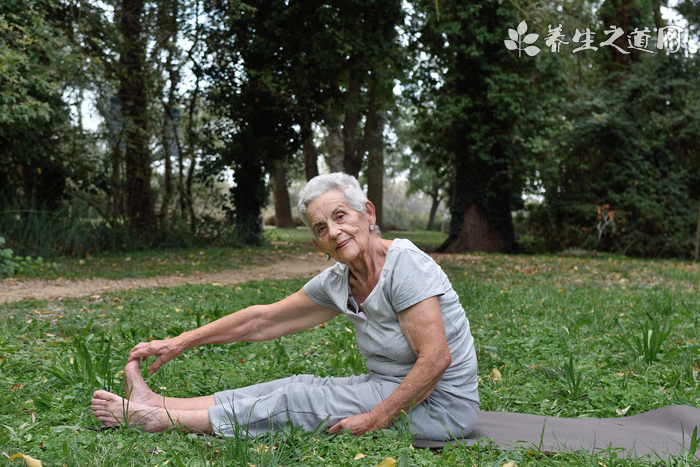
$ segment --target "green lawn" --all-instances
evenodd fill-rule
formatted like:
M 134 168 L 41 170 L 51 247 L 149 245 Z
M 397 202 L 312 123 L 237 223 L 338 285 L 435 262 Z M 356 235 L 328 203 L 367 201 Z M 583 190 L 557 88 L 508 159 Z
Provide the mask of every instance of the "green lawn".
M 219 247 L 179 249 L 165 249 L 118 253 L 102 254 L 80 258 L 61 258 L 46 261 L 44 269 L 31 268 L 26 275 L 15 277 L 19 280 L 35 278 L 50 279 L 62 278 L 66 279 L 99 277 L 108 279 L 143 278 L 165 275 L 208 273 L 234 269 L 248 266 L 269 264 L 276 260 L 296 254 L 315 250 L 310 234 L 306 228 L 288 229 L 278 229 L 266 226 L 264 234 L 266 242 L 263 246 L 243 249 Z M 447 237 L 438 232 L 424 231 L 414 232 L 389 232 L 382 234 L 385 239 L 408 238 L 421 248 L 430 249 L 439 246 Z
M 415 466 L 491 465 L 500 467 L 508 461 L 533 466 L 693 465 L 690 459 L 642 459 L 632 460 L 573 454 L 544 455 L 533 449 L 501 452 L 487 446 L 426 451 L 410 449 L 410 438 L 400 430 L 388 430 L 358 438 L 290 430 L 254 440 L 218 439 L 171 431 L 161 434 L 146 434 L 137 429 L 90 431 L 99 425 L 89 411 L 90 395 L 97 387 L 120 391 L 121 373 L 129 349 L 141 340 L 166 338 L 251 304 L 269 303 L 301 288 L 305 280 L 255 282 L 236 286 L 192 285 L 166 289 L 142 289 L 102 295 L 98 300 L 81 299 L 46 302 L 27 301 L 0 305 L 0 452 L 26 454 L 42 460 L 45 466 L 160 465 L 190 466 L 221 465 L 327 465 L 376 466 L 387 456 Z M 471 324 L 479 360 L 479 386 L 483 410 L 508 411 L 575 417 L 617 417 L 616 409 L 629 408 L 629 416 L 670 404 L 699 405 L 698 372 L 700 368 L 700 296 L 698 289 L 700 265 L 671 261 L 644 261 L 615 257 L 594 258 L 534 257 L 477 254 L 450 256 L 441 263 L 459 294 Z M 329 324 L 273 342 L 207 346 L 189 351 L 146 380 L 163 395 L 189 397 L 299 373 L 345 376 L 365 370 L 346 320 L 339 318 Z M 646 351 L 636 344 L 651 330 L 653 336 L 666 330 L 653 327 L 668 320 L 670 333 L 655 351 Z M 496 382 L 490 375 L 495 367 L 504 378 Z M 23 465 L 21 458 L 6 465 Z M 112 268 L 125 268 L 125 259 Z M 367 457 L 354 460 L 359 452 Z
M 435 231 L 417 230 L 419 231 L 392 231 L 382 232 L 382 238 L 388 239 L 403 238 L 411 240 L 417 246 L 424 249 L 431 249 L 440 245 L 448 236 Z M 272 227 L 265 227 L 265 237 L 271 241 L 276 242 L 283 242 L 307 244 L 311 244 L 311 235 L 307 228 L 287 229 L 279 229 Z

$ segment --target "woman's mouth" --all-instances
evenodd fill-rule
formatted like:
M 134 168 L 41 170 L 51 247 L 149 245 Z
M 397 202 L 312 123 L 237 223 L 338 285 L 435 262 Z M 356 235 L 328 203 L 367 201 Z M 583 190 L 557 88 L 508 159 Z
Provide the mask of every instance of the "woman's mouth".
M 350 242 L 351 239 L 347 239 L 336 246 L 336 250 L 338 250 L 340 249 Z

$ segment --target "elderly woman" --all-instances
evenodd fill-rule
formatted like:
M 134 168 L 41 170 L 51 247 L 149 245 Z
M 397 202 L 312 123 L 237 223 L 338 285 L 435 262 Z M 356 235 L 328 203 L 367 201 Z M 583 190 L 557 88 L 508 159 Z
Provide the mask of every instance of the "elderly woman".
M 92 404 L 93 415 L 109 427 L 127 421 L 153 433 L 178 424 L 192 431 L 233 436 L 236 420 L 251 436 L 281 427 L 288 422 L 312 431 L 325 421 L 331 434 L 346 430 L 356 435 L 390 426 L 404 415 L 417 438 L 441 440 L 470 433 L 476 421 L 479 401 L 477 391 L 477 363 L 468 321 L 448 278 L 436 263 L 407 240 L 383 240 L 376 225 L 375 208 L 362 191 L 356 179 L 345 173 L 315 176 L 300 193 L 299 214 L 313 235 L 313 243 L 329 258 L 338 262 L 311 280 L 299 291 L 277 303 L 249 307 L 172 339 L 140 343 L 131 350 L 125 372 L 126 400 L 107 391 L 96 390 Z M 354 325 L 358 348 L 367 360 L 368 374 L 346 378 L 319 377 L 300 375 L 206 396 L 186 399 L 163 397 L 152 392 L 140 376 L 140 361 L 151 356 L 158 357 L 149 369 L 150 374 L 189 348 L 204 344 L 269 340 L 314 327 L 339 315 L 344 313 Z

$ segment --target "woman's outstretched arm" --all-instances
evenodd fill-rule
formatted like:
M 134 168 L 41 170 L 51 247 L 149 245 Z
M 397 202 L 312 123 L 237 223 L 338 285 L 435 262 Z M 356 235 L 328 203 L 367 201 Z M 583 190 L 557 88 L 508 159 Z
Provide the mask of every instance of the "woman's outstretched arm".
M 230 343 L 244 341 L 265 341 L 310 328 L 327 321 L 338 315 L 339 312 L 317 304 L 307 296 L 303 289 L 278 302 L 267 305 L 255 305 L 231 314 L 193 330 L 185 332 L 171 339 L 139 343 L 129 352 L 129 361 L 155 356 L 156 360 L 149 368 L 149 373 L 153 374 L 164 364 L 176 357 L 186 350 L 199 345 L 214 343 Z

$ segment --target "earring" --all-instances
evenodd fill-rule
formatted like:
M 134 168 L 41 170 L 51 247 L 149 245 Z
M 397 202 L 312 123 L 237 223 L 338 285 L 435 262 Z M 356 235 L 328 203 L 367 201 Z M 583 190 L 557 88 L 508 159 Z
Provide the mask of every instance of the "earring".
M 325 255 L 325 259 L 328 260 L 330 260 L 330 254 L 326 253 Z
M 375 226 L 374 224 L 370 224 L 369 229 L 370 231 L 374 231 L 375 230 Z

